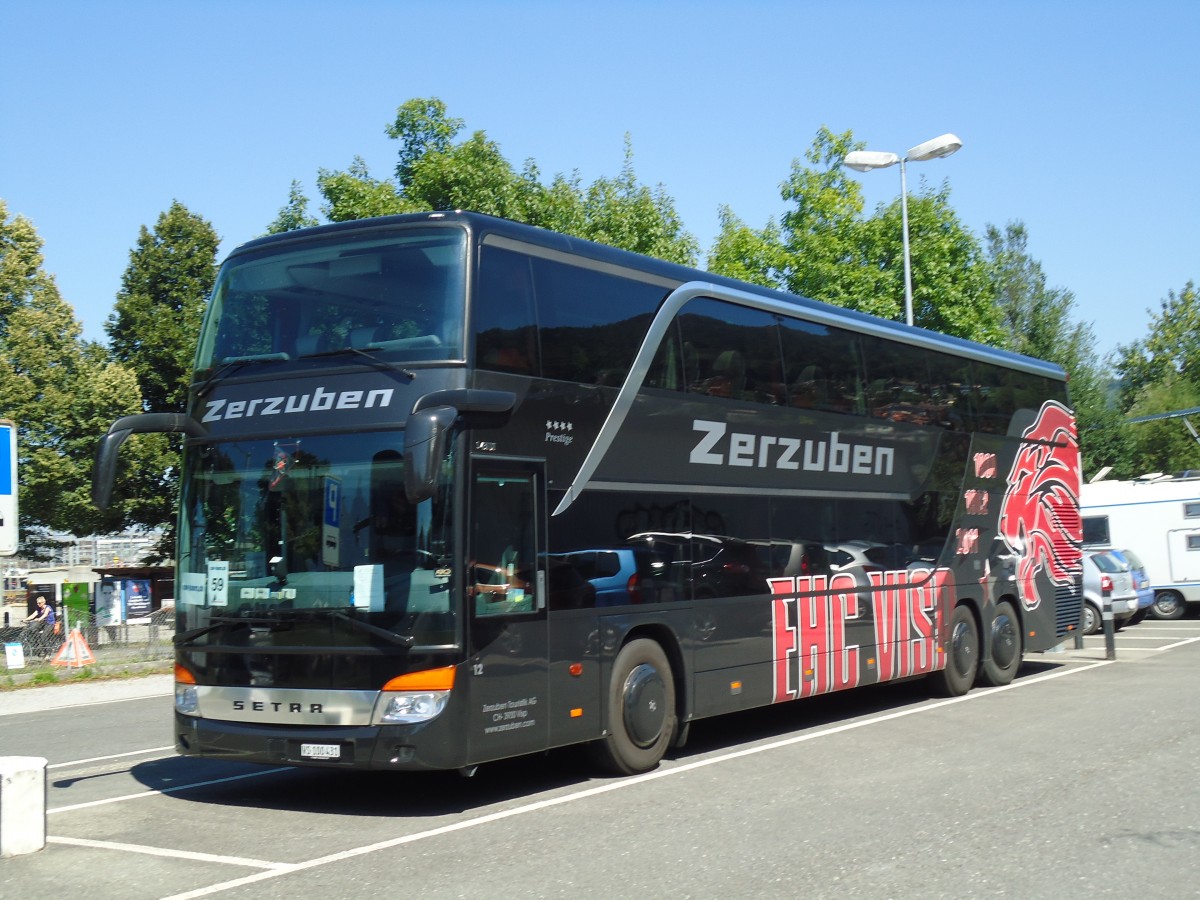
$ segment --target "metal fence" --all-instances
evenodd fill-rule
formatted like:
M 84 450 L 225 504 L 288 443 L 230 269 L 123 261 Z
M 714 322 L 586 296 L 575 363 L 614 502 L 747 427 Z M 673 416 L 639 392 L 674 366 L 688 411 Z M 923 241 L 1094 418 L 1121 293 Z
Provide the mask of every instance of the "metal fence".
M 128 663 L 171 659 L 173 655 L 174 609 L 159 610 L 147 617 L 115 625 L 97 623 L 94 617 L 80 619 L 68 618 L 65 631 L 61 626 L 56 630 L 38 624 L 24 625 L 19 622 L 0 628 L 0 643 L 7 645 L 20 644 L 25 669 L 55 666 L 55 667 L 118 666 Z

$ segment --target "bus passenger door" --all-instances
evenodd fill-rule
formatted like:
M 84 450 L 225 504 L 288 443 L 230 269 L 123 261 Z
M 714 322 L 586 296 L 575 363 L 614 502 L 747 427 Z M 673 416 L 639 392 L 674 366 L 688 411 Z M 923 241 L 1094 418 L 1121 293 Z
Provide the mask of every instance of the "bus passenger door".
M 470 679 L 470 704 L 467 723 L 471 761 L 478 762 L 536 751 L 547 746 L 547 649 L 547 592 L 545 570 L 544 482 L 541 463 L 523 461 L 481 460 L 474 464 L 468 510 L 468 573 L 466 583 L 471 650 L 465 675 Z

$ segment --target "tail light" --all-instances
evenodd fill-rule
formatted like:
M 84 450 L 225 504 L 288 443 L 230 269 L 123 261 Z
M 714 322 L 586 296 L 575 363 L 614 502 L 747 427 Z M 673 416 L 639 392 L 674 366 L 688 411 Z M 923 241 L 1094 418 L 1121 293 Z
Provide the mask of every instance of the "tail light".
M 1113 583 L 1110 576 L 1102 574 L 1100 580 L 1101 590 L 1103 594 L 1111 594 L 1113 590 Z
M 643 602 L 642 592 L 640 586 L 640 579 L 638 574 L 634 573 L 628 580 L 626 588 L 631 604 L 638 604 Z

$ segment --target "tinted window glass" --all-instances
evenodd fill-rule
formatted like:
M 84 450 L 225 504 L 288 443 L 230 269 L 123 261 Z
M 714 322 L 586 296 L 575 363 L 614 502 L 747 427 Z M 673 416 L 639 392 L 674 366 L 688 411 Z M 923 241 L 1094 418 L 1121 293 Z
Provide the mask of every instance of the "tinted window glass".
M 476 364 L 482 368 L 526 374 L 539 374 L 540 369 L 533 299 L 533 277 L 529 257 L 485 245 L 482 249 L 474 317 Z
M 462 321 L 466 236 L 459 229 L 407 229 L 384 235 L 342 235 L 268 247 L 236 256 L 222 268 L 205 325 L 198 358 L 201 369 L 229 360 L 268 355 L 281 359 L 296 359 L 339 350 L 368 348 L 393 359 L 428 360 L 462 358 Z
M 618 386 L 623 382 L 655 311 L 667 292 L 666 288 L 607 273 L 537 258 L 532 260 L 539 323 L 542 331 L 543 374 L 545 378 Z
M 1083 529 L 1083 543 L 1088 544 L 1108 544 L 1110 541 L 1108 516 L 1096 516 L 1094 517 L 1083 517 L 1082 521 Z
M 858 336 L 842 330 L 804 321 L 783 318 L 780 331 L 785 370 L 786 403 L 793 407 L 860 415 L 864 413 L 862 365 Z
M 867 400 L 869 414 L 875 417 L 923 425 L 931 424 L 939 414 L 931 386 L 926 351 L 913 346 L 885 341 L 871 336 L 863 336 L 862 341 L 867 367 Z
M 1059 383 L 1030 373 L 1015 371 L 1010 374 L 1010 382 L 1012 386 L 1014 410 L 1021 409 L 1027 409 L 1038 410 L 1047 399 L 1054 398 L 1066 402 Z
M 973 405 L 976 412 L 976 430 L 994 434 L 1006 434 L 1015 407 L 1010 378 L 1010 372 L 985 363 L 974 362 L 972 366 L 974 376 L 973 395 Z
M 932 423 L 956 430 L 971 430 L 974 426 L 974 415 L 971 407 L 972 393 L 971 362 L 966 359 L 936 352 L 928 352 L 927 357 L 929 368 L 934 414 Z
M 650 370 L 645 379 L 645 386 L 669 390 L 681 391 L 685 389 L 682 346 L 677 322 L 672 322 L 660 344 Z
M 700 299 L 689 303 L 679 316 L 683 342 L 683 359 L 688 390 L 710 396 L 768 404 L 781 404 L 785 398 L 777 321 L 775 317 L 762 311 L 709 299 Z

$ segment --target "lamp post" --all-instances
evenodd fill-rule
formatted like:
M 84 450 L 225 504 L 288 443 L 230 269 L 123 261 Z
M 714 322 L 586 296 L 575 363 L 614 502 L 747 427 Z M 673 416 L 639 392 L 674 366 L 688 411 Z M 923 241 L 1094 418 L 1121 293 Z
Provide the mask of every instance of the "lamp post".
M 911 327 L 914 323 L 907 201 L 906 163 L 917 162 L 941 158 L 951 155 L 961 148 L 962 142 L 955 134 L 947 133 L 911 148 L 904 157 L 886 151 L 852 151 L 845 156 L 844 165 L 859 172 L 864 172 L 899 164 L 901 176 L 901 199 L 906 323 Z

